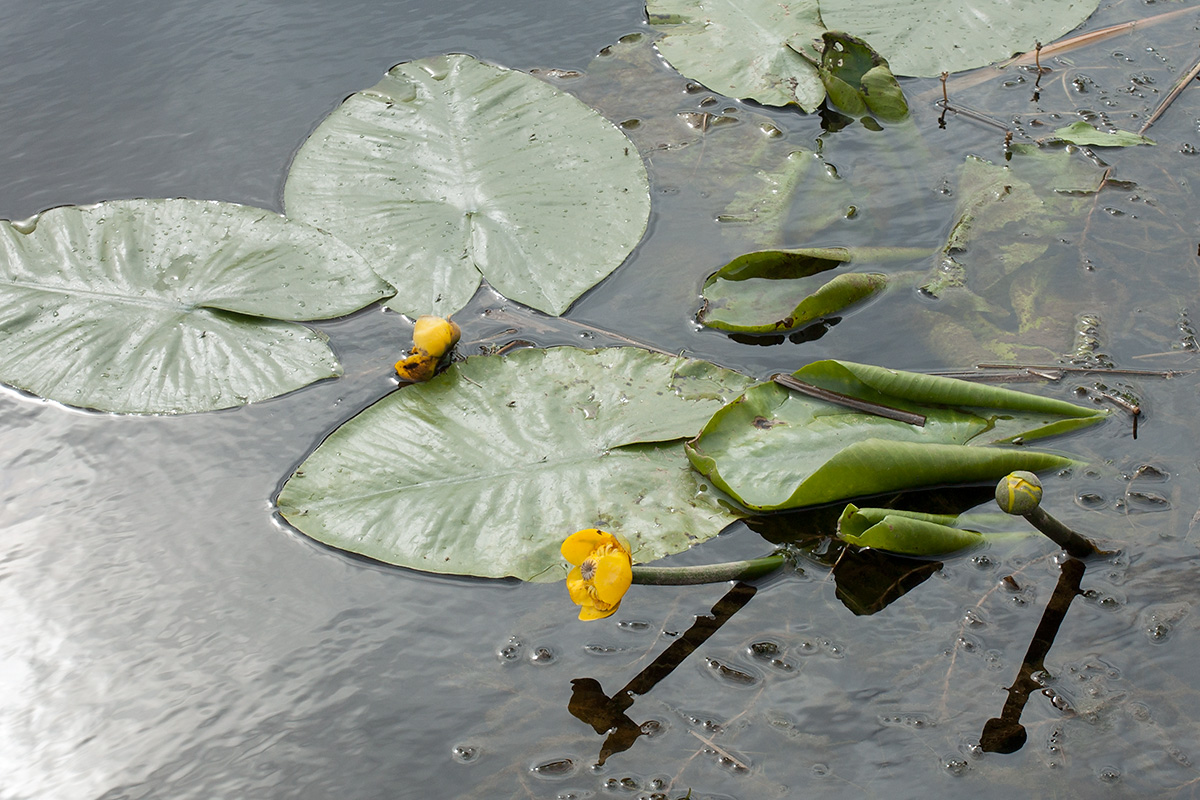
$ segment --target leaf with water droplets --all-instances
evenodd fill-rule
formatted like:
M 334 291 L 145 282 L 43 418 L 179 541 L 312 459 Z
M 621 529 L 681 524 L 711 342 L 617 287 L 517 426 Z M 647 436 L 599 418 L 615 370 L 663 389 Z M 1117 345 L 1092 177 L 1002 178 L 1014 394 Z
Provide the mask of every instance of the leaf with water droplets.
M 339 375 L 342 369 L 320 333 L 286 320 L 322 319 L 348 314 L 393 292 L 357 254 L 328 234 L 265 210 L 232 204 L 175 199 L 117 201 L 82 207 L 57 207 L 24 221 L 0 224 L 0 381 L 35 394 L 73 406 L 123 413 L 184 413 L 232 407 L 280 395 L 321 379 Z
M 384 398 L 333 432 L 286 483 L 277 501 L 281 515 L 302 532 L 328 545 L 390 563 L 433 572 L 552 581 L 567 574 L 559 549 L 565 537 L 579 529 L 596 526 L 628 538 L 636 561 L 651 561 L 712 537 L 740 515 L 732 503 L 689 468 L 682 440 L 695 435 L 714 412 L 752 382 L 746 376 L 702 362 L 625 347 L 594 351 L 557 348 L 468 358 L 427 383 L 409 385 Z
M 448 316 L 468 303 L 484 277 L 503 296 L 551 314 L 562 314 L 574 300 L 617 268 L 644 234 L 650 212 L 648 178 L 640 155 L 620 130 L 577 99 L 527 74 L 483 63 L 465 55 L 446 55 L 397 65 L 373 88 L 352 95 L 314 131 L 293 160 L 283 196 L 288 214 L 328 230 L 361 252 L 376 270 L 399 289 L 389 306 L 404 313 Z

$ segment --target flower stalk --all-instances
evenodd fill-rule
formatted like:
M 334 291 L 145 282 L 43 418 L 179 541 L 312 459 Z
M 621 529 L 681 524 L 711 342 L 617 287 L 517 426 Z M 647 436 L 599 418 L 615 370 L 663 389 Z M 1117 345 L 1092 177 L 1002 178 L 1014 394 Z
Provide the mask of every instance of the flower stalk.
M 774 572 L 785 564 L 785 556 L 780 552 L 771 555 L 753 559 L 713 564 L 690 566 L 664 567 L 645 565 L 633 565 L 632 570 L 632 583 L 647 585 L 689 585 L 724 582 L 735 580 L 751 580 Z

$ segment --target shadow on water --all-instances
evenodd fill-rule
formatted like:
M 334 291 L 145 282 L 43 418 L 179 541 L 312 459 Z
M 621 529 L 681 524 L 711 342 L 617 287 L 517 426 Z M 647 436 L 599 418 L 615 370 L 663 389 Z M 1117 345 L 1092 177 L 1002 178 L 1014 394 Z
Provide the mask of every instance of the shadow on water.
M 1019 721 L 1031 693 L 1041 686 L 1035 675 L 1044 670 L 1044 660 L 1052 646 L 1072 602 L 1081 592 L 1081 583 L 1086 567 L 1083 561 L 1071 557 L 1063 562 L 1059 578 L 1024 658 L 1015 681 L 1008 690 L 1009 694 L 999 717 L 990 719 L 984 726 L 980 741 L 981 748 L 986 752 L 1006 754 L 1014 753 L 1023 747 L 1027 739 L 1026 731 Z
M 627 715 L 637 696 L 646 694 L 665 678 L 747 604 L 757 591 L 756 587 L 739 581 L 711 608 L 711 614 L 697 617 L 695 623 L 620 690 L 609 697 L 598 680 L 586 677 L 572 680 L 572 694 L 568 707 L 573 716 L 589 725 L 599 734 L 608 734 L 599 752 L 596 766 L 602 766 L 611 755 L 628 750 L 646 730 Z

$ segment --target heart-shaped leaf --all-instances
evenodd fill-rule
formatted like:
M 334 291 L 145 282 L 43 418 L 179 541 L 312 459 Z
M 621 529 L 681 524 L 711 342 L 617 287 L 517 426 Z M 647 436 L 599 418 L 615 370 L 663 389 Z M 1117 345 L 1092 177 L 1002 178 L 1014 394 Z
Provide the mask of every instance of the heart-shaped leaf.
M 483 278 L 506 297 L 551 314 L 562 314 L 574 300 L 617 268 L 645 233 L 649 212 L 648 178 L 638 151 L 619 129 L 578 100 L 527 74 L 486 64 L 465 55 L 447 55 L 396 65 L 376 87 L 352 95 L 314 131 L 293 160 L 283 196 L 288 214 L 332 232 L 358 250 L 399 291 L 388 306 L 407 314 L 448 316 L 468 303 Z
M 342 369 L 320 333 L 280 319 L 312 320 L 344 315 L 391 294 L 393 290 L 374 274 L 358 254 L 328 234 L 262 209 L 223 203 L 175 199 L 118 201 L 83 207 L 57 207 L 22 222 L 0 222 L 0 380 L 24 390 L 74 406 L 124 413 L 184 413 L 232 407 L 283 394 L 323 378 L 336 377 Z
M 553 581 L 567 574 L 559 549 L 564 538 L 578 529 L 598 527 L 627 537 L 636 561 L 651 561 L 714 536 L 740 513 L 687 466 L 682 439 L 693 436 L 722 404 L 742 391 L 751 379 L 711 364 L 623 347 L 596 351 L 558 348 L 468 358 L 429 382 L 407 386 L 377 402 L 330 435 L 285 484 L 278 499 L 280 514 L 303 533 L 332 546 L 389 563 L 434 572 Z
M 769 106 L 797 105 L 811 113 L 822 103 L 826 91 L 815 66 L 787 45 L 790 39 L 800 51 L 823 33 L 816 1 L 778 2 L 771 0 L 648 0 L 646 8 L 651 24 L 666 34 L 656 45 L 669 63 L 681 73 L 726 96 L 751 99 Z

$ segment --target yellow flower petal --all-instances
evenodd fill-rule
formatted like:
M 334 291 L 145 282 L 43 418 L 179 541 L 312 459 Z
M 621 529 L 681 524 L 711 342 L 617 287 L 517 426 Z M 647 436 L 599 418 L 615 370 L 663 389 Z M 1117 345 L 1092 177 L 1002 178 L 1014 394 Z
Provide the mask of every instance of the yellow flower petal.
M 421 316 L 415 321 L 413 335 L 414 346 L 439 359 L 459 341 L 462 332 L 456 323 L 438 316 Z
M 619 551 L 606 554 L 598 558 L 596 570 L 592 583 L 595 589 L 597 599 L 607 604 L 618 604 L 632 583 L 632 574 L 630 558 L 627 553 Z
M 412 382 L 424 382 L 432 378 L 436 371 L 438 363 L 438 358 L 432 356 L 427 352 L 418 348 L 411 355 L 395 363 L 395 370 L 401 379 Z
M 578 566 L 604 541 L 604 537 L 611 537 L 611 535 L 595 528 L 579 530 L 567 538 L 561 546 L 562 555 L 569 563 Z
M 572 601 L 578 605 L 591 605 L 593 600 L 589 591 L 587 582 L 582 578 L 581 570 L 576 566 L 569 574 L 567 578 L 567 588 Z
M 602 619 L 612 615 L 616 610 L 617 606 L 614 605 L 606 610 L 600 610 L 599 608 L 586 606 L 581 607 L 578 619 L 586 621 Z

